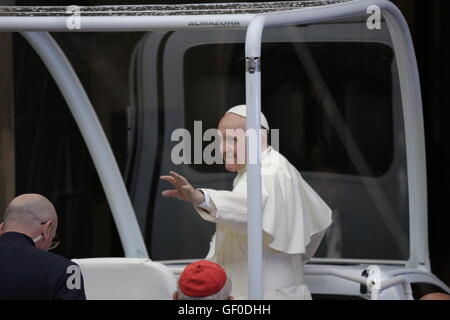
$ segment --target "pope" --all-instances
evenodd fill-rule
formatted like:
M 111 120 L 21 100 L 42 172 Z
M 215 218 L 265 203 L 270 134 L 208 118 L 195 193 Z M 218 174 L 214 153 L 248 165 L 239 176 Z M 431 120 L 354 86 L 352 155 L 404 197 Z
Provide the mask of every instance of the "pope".
M 264 299 L 289 299 L 310 300 L 311 295 L 304 281 L 303 266 L 312 257 L 319 246 L 326 230 L 331 224 L 331 210 L 321 198 L 304 180 L 296 168 L 284 157 L 267 143 L 267 135 L 270 128 L 267 119 L 261 113 L 261 151 L 262 189 L 263 261 L 263 283 Z M 219 122 L 218 128 L 223 138 L 220 150 L 227 171 L 236 172 L 232 191 L 194 188 L 186 178 L 172 171 L 161 179 L 170 183 L 175 188 L 163 191 L 162 195 L 193 203 L 194 207 L 203 219 L 216 224 L 216 231 L 210 244 L 210 249 L 206 259 L 223 266 L 233 283 L 232 295 L 237 299 L 248 299 L 247 252 L 247 182 L 245 140 L 239 135 L 245 135 L 246 125 L 246 105 L 240 105 L 229 109 Z

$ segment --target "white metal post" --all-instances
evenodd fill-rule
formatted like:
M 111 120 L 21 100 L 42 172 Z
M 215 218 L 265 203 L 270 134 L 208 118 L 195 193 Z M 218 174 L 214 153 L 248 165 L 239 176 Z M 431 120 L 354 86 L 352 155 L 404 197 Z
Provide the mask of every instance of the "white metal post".
M 264 25 L 264 16 L 256 16 L 250 23 L 247 31 L 245 48 L 246 56 L 246 78 L 247 132 L 249 132 L 246 145 L 248 158 L 247 171 L 247 202 L 248 222 L 247 226 L 248 244 L 248 291 L 250 300 L 262 300 L 263 296 L 263 273 L 262 226 L 262 185 L 260 157 L 261 153 L 260 125 L 261 121 L 261 74 L 260 69 L 261 47 L 261 42 Z
M 410 228 L 410 257 L 407 267 L 416 268 L 421 264 L 429 271 L 431 271 L 431 265 L 429 257 L 428 236 L 428 224 L 427 213 L 428 209 L 427 190 L 426 155 L 422 101 L 419 72 L 412 39 L 407 22 L 397 7 L 389 1 L 383 1 L 382 6 L 384 16 L 388 25 L 398 66 L 402 97 L 406 144 L 409 204 Z
M 90 101 L 72 67 L 63 52 L 53 38 L 46 32 L 22 32 L 22 34 L 42 59 L 62 93 L 85 141 L 97 171 L 113 214 L 126 257 L 137 257 L 148 258 L 147 250 L 120 172 L 107 139 Z

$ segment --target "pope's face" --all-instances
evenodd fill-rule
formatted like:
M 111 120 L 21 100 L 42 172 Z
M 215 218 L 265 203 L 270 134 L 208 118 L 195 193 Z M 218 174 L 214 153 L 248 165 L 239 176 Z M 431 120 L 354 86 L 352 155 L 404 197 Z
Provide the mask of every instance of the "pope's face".
M 229 113 L 225 115 L 221 120 L 218 128 L 221 134 L 222 139 L 221 144 L 221 154 L 224 160 L 225 169 L 230 172 L 236 172 L 245 167 L 246 163 L 245 138 L 246 119 L 238 115 Z

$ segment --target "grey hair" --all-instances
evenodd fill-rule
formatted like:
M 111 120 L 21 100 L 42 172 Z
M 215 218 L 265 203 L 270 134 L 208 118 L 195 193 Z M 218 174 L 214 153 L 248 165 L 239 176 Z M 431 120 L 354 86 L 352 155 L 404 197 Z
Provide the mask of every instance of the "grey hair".
M 204 297 L 193 297 L 185 295 L 180 289 L 178 284 L 178 299 L 181 300 L 228 300 L 229 296 L 231 295 L 232 285 L 231 281 L 229 277 L 227 277 L 225 284 L 222 289 L 218 292 L 210 296 Z

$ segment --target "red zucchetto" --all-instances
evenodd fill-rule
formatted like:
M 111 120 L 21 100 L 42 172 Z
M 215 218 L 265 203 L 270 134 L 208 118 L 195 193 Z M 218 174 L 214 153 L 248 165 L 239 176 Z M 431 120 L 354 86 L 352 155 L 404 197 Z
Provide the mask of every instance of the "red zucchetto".
M 187 266 L 181 274 L 179 280 L 179 288 L 181 292 L 187 296 L 194 297 L 206 297 L 218 293 L 225 285 L 227 277 L 223 268 L 219 265 L 210 261 L 204 260 L 200 260 Z

